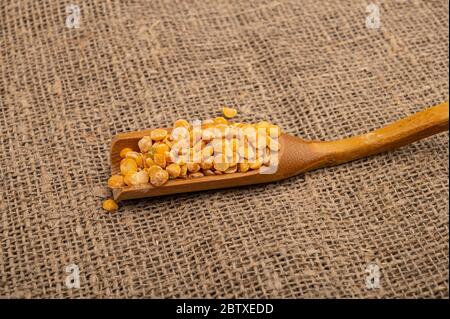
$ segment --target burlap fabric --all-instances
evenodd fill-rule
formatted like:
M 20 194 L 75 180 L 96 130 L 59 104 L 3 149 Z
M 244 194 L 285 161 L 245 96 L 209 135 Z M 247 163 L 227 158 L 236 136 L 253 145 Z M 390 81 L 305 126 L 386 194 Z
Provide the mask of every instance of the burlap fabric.
M 169 124 L 178 118 L 203 119 L 219 115 L 221 105 L 237 106 L 241 121 L 271 120 L 289 133 L 312 139 L 339 138 L 362 133 L 448 99 L 448 1 L 379 1 L 381 29 L 371 29 L 366 26 L 368 1 L 158 1 L 10 1 L 0 3 L 0 230 L 0 295 L 4 297 L 290 297 L 448 297 L 448 133 L 440 134 L 394 152 L 311 173 L 272 184 L 124 202 L 118 212 L 110 214 L 101 210 L 101 200 L 109 195 L 104 185 L 109 173 L 108 151 L 113 134 Z M 79 4 L 81 11 L 80 29 L 66 27 L 66 4 Z M 80 289 L 66 287 L 66 266 L 73 263 L 80 269 Z M 380 266 L 380 288 L 370 290 L 366 285 L 371 263 Z

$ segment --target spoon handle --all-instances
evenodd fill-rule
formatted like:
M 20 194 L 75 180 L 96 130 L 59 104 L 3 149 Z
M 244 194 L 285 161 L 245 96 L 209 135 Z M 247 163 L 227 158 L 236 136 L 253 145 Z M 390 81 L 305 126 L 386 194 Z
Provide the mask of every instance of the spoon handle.
M 315 152 L 320 160 L 315 163 L 314 168 L 337 165 L 343 163 L 400 147 L 435 134 L 449 130 L 449 105 L 447 101 L 438 105 L 429 108 L 374 131 L 364 134 L 340 140 L 319 142 L 314 142 L 309 145 Z

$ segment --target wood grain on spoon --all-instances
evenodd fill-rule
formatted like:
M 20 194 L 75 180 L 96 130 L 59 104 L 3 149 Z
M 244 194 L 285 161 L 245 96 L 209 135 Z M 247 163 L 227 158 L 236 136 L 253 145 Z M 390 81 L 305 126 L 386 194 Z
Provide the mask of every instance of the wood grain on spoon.
M 194 178 L 169 180 L 164 186 L 155 187 L 149 184 L 141 186 L 128 186 L 113 190 L 114 199 L 119 201 L 129 199 L 167 195 L 171 194 L 232 187 L 276 181 L 318 168 L 340 164 L 400 147 L 432 135 L 448 130 L 449 126 L 448 116 L 449 112 L 449 104 L 445 102 L 422 111 L 384 127 L 368 133 L 340 140 L 330 141 L 308 141 L 285 133 L 280 136 L 279 166 L 274 174 L 260 174 L 257 170 L 240 173 L 227 174 Z M 127 147 L 139 152 L 137 143 L 142 137 L 150 134 L 151 130 L 142 131 L 119 134 L 113 138 L 111 149 L 111 170 L 112 174 L 120 173 L 120 150 Z

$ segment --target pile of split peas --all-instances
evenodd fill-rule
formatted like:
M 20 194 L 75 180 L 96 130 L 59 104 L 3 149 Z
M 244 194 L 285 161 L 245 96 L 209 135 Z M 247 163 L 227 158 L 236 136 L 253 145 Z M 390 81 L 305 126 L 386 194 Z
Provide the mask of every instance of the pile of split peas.
M 255 124 L 230 122 L 226 120 L 236 116 L 237 112 L 234 108 L 224 107 L 222 111 L 224 116 L 197 122 L 192 125 L 186 120 L 182 119 L 175 121 L 173 128 L 170 132 L 165 129 L 155 129 L 151 131 L 150 135 L 142 137 L 138 143 L 139 152 L 126 148 L 121 150 L 120 174 L 111 176 L 108 181 L 108 187 L 112 189 L 145 185 L 151 185 L 155 187 L 164 185 L 169 179 L 190 178 L 234 173 L 238 172 L 244 173 L 250 170 L 257 170 L 263 165 L 267 166 L 278 160 L 279 145 L 278 141 L 281 131 L 279 127 L 266 121 L 262 121 Z M 117 203 L 113 199 L 108 199 L 103 202 L 103 208 L 109 212 L 118 209 Z

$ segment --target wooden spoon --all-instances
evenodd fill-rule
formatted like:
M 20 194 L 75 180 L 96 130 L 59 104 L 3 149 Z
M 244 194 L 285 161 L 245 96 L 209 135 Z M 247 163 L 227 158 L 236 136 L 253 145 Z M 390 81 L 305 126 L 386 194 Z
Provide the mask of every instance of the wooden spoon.
M 276 181 L 318 168 L 336 165 L 371 155 L 397 148 L 438 133 L 448 130 L 449 126 L 449 106 L 447 102 L 432 107 L 369 133 L 339 140 L 331 141 L 310 141 L 286 134 L 282 134 L 280 138 L 279 164 L 275 173 L 269 174 L 260 174 L 258 169 L 244 173 L 238 173 L 209 176 L 187 179 L 178 179 L 170 180 L 162 186 L 156 187 L 149 184 L 140 186 L 128 186 L 113 190 L 114 199 L 118 201 L 129 199 L 158 196 L 179 193 L 231 187 Z M 137 144 L 142 137 L 150 134 L 150 130 L 145 130 L 116 135 L 112 140 L 111 153 L 111 174 L 118 174 L 120 170 L 120 151 L 126 147 L 139 151 Z

